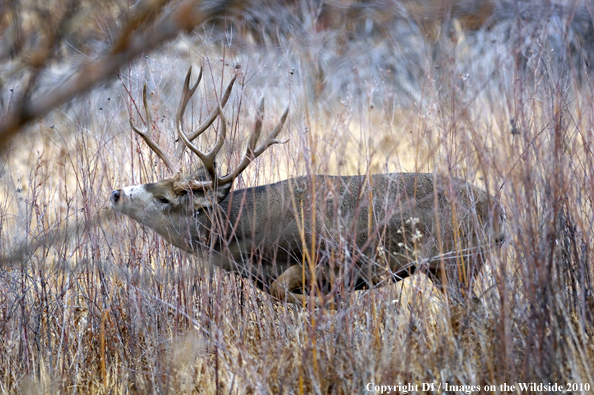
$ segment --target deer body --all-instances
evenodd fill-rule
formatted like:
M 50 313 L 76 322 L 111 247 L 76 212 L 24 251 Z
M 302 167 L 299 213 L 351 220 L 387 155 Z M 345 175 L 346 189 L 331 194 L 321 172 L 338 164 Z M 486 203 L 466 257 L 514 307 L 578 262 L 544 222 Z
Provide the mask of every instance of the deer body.
M 235 80 L 231 80 L 219 105 L 194 132 L 186 133 L 183 128 L 183 115 L 187 104 L 198 86 L 202 73 L 194 86 L 190 86 L 191 68 L 186 76 L 180 107 L 176 115 L 177 135 L 183 143 L 175 156 L 180 159 L 186 147 L 198 156 L 203 165 L 197 173 L 182 180 L 172 158 L 152 140 L 148 130 L 152 122 L 145 88 L 143 94 L 147 131 L 141 131 L 130 121 L 132 128 L 177 176 L 154 183 L 124 188 L 112 192 L 110 198 L 114 209 L 153 229 L 172 244 L 190 253 L 208 255 L 210 264 L 254 280 L 257 285 L 278 299 L 304 304 L 308 291 L 323 295 L 378 285 L 390 279 L 400 281 L 420 268 L 449 290 L 456 290 L 452 283 L 468 288 L 482 264 L 482 247 L 500 242 L 503 232 L 503 213 L 497 201 L 485 192 L 460 179 L 431 173 L 397 173 L 366 176 L 338 176 L 320 175 L 293 178 L 276 183 L 230 192 L 233 182 L 242 171 L 271 145 L 287 142 L 276 140 L 287 118 L 288 108 L 272 132 L 259 144 L 262 126 L 263 100 L 243 159 L 236 168 L 223 177 L 219 175 L 215 160 L 225 140 L 226 126 L 223 110 Z M 213 149 L 206 154 L 192 143 L 217 117 L 221 119 L 219 132 Z
M 482 265 L 480 245 L 498 242 L 502 236 L 495 233 L 501 220 L 501 212 L 496 202 L 483 191 L 462 180 L 429 173 L 395 173 L 366 176 L 330 176 L 298 177 L 272 184 L 234 191 L 221 200 L 210 205 L 204 204 L 202 197 L 191 194 L 175 195 L 171 179 L 112 192 L 112 207 L 156 231 L 172 244 L 188 252 L 208 256 L 211 264 L 251 279 L 261 288 L 279 299 L 303 302 L 303 291 L 315 275 L 318 288 L 327 293 L 339 282 L 342 289 L 351 290 L 372 286 L 390 279 L 399 280 L 408 276 L 420 268 L 437 280 L 441 279 L 441 262 L 460 273 L 459 260 L 463 260 L 465 275 L 469 284 Z M 448 256 L 453 250 L 459 254 Z

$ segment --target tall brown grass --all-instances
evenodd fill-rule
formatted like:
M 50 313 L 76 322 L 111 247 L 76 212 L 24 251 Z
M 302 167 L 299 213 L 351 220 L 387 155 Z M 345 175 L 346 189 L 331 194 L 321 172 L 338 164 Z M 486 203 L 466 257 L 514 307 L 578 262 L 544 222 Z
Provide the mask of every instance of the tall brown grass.
M 479 385 L 482 392 L 498 392 L 503 383 L 573 383 L 594 385 L 592 326 L 594 302 L 592 275 L 594 167 L 593 158 L 594 107 L 588 34 L 571 14 L 550 12 L 548 20 L 508 17 L 484 29 L 469 31 L 438 25 L 446 34 L 429 41 L 417 23 L 399 17 L 378 22 L 366 13 L 353 32 L 321 28 L 305 17 L 296 34 L 278 29 L 273 41 L 262 31 L 256 44 L 230 29 L 206 27 L 138 60 L 120 73 L 120 78 L 52 113 L 21 136 L 0 161 L 0 252 L 3 256 L 0 283 L 0 393 L 367 393 L 366 385 L 423 384 Z M 508 236 L 503 248 L 491 250 L 475 291 L 479 297 L 462 305 L 449 305 L 421 273 L 399 284 L 350 294 L 337 310 L 303 308 L 277 303 L 249 282 L 221 271 L 204 269 L 201 261 L 165 243 L 155 233 L 111 212 L 107 195 L 121 186 L 153 181 L 168 175 L 165 169 L 129 130 L 129 116 L 137 117 L 143 83 L 149 84 L 156 137 L 165 146 L 173 144 L 173 122 L 182 80 L 189 64 L 205 67 L 205 82 L 190 110 L 195 123 L 208 114 L 232 72 L 241 72 L 243 85 L 236 89 L 226 111 L 233 128 L 222 156 L 223 167 L 237 163 L 252 125 L 258 96 L 264 93 L 267 103 L 266 125 L 273 125 L 289 102 L 292 116 L 283 133 L 291 142 L 272 148 L 248 170 L 235 187 L 263 184 L 306 173 L 361 174 L 394 171 L 434 171 L 464 178 L 496 195 L 506 208 Z M 196 165 L 188 155 L 184 168 L 189 173 Z

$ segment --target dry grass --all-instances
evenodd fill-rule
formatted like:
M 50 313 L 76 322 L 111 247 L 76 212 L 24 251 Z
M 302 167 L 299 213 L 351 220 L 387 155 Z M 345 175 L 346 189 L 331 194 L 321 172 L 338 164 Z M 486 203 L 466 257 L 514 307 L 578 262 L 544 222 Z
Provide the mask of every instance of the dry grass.
M 585 33 L 562 16 L 545 22 L 501 20 L 488 30 L 462 31 L 454 24 L 441 39 L 429 42 L 415 23 L 398 18 L 347 32 L 334 29 L 321 30 L 305 23 L 296 34 L 282 31 L 272 39 L 263 31 L 257 44 L 218 30 L 201 29 L 133 63 L 114 81 L 56 111 L 19 136 L 12 149 L 0 159 L 0 254 L 5 257 L 0 275 L 0 393 L 366 393 L 366 384 L 442 383 L 486 386 L 519 383 L 561 383 L 594 384 L 592 328 L 594 303 L 591 252 L 594 247 L 594 154 L 594 91 L 585 59 L 591 58 Z M 292 114 L 284 134 L 291 142 L 271 148 L 246 173 L 235 187 L 254 186 L 308 173 L 359 174 L 393 171 L 434 171 L 468 179 L 501 199 L 507 212 L 508 238 L 504 247 L 492 251 L 475 290 L 480 298 L 465 305 L 448 305 L 421 273 L 399 284 L 351 294 L 337 310 L 298 308 L 277 303 L 249 283 L 223 271 L 203 269 L 201 261 L 167 244 L 155 233 L 111 212 L 107 198 L 112 189 L 167 177 L 165 169 L 131 132 L 128 121 L 130 113 L 138 120 L 142 84 L 149 84 L 156 138 L 169 145 L 182 80 L 189 64 L 205 67 L 205 82 L 191 105 L 192 121 L 198 123 L 216 104 L 216 96 L 235 70 L 242 74 L 244 85 L 236 88 L 226 111 L 233 128 L 221 161 L 223 167 L 237 163 L 252 125 L 258 96 L 266 96 L 266 125 L 273 126 L 288 103 Z M 196 166 L 188 156 L 184 165 L 188 172 Z

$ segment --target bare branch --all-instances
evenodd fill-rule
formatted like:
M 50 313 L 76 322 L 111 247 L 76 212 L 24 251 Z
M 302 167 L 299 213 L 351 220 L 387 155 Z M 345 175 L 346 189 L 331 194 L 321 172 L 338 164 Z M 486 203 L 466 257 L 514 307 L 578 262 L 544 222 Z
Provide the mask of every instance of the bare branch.
M 80 94 L 89 90 L 98 83 L 114 75 L 121 66 L 133 60 L 141 54 L 150 50 L 172 39 L 181 31 L 190 31 L 195 27 L 224 11 L 234 1 L 230 0 L 210 1 L 202 1 L 188 0 L 167 14 L 149 29 L 140 31 L 139 27 L 147 18 L 147 11 L 143 10 L 138 17 L 131 17 L 131 22 L 123 29 L 121 37 L 111 51 L 96 61 L 83 67 L 61 86 L 49 89 L 43 95 L 33 100 L 21 100 L 22 104 L 6 115 L 0 122 L 0 152 L 4 150 L 11 139 L 20 129 L 40 117 L 46 115 L 49 111 Z

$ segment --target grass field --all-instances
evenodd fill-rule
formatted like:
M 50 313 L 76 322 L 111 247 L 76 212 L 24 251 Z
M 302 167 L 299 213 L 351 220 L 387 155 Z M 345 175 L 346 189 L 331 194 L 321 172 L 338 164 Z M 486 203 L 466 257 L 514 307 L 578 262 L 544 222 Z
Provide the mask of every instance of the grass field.
M 265 9 L 253 8 L 242 21 L 199 28 L 129 64 L 117 77 L 55 110 L 16 136 L 0 158 L 0 301 L 0 393 L 216 393 L 224 394 L 311 393 L 348 394 L 381 391 L 381 385 L 418 385 L 417 393 L 505 393 L 501 386 L 520 383 L 559 384 L 575 393 L 589 393 L 594 382 L 592 251 L 594 247 L 594 91 L 591 77 L 592 39 L 592 19 L 579 6 L 574 14 L 556 9 L 533 19 L 502 15 L 480 30 L 466 30 L 456 19 L 419 22 L 401 13 L 389 19 L 375 8 L 360 8 L 350 24 L 316 26 L 315 10 L 302 5 L 297 18 L 275 28 L 247 18 Z M 156 140 L 173 151 L 174 118 L 187 67 L 204 68 L 204 79 L 187 112 L 188 125 L 196 125 L 214 108 L 224 86 L 236 72 L 240 76 L 225 113 L 232 127 L 218 163 L 225 169 L 238 163 L 252 128 L 259 97 L 266 98 L 265 130 L 274 127 L 287 105 L 291 116 L 281 136 L 290 142 L 270 148 L 236 181 L 235 188 L 261 185 L 304 174 L 371 174 L 391 171 L 443 173 L 466 179 L 500 199 L 507 214 L 507 240 L 501 248 L 492 249 L 474 290 L 479 298 L 462 305 L 449 303 L 423 274 L 377 289 L 353 292 L 336 310 L 304 308 L 276 302 L 248 281 L 219 270 L 205 270 L 202 260 L 175 249 L 152 231 L 110 210 L 109 192 L 124 186 L 150 182 L 169 176 L 165 167 L 130 130 L 129 116 L 141 125 L 142 85 L 147 84 Z M 10 110 L 12 93 L 4 89 L 19 82 L 2 80 L 2 112 Z M 189 174 L 198 164 L 187 154 L 183 168 Z M 214 143 L 214 132 L 200 139 L 202 147 Z M 480 387 L 445 389 L 444 384 Z M 55 77 L 49 72 L 44 76 L 49 87 Z M 425 33 L 430 22 L 438 36 Z M 434 383 L 435 392 L 422 386 Z

